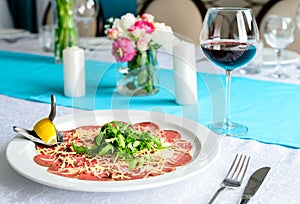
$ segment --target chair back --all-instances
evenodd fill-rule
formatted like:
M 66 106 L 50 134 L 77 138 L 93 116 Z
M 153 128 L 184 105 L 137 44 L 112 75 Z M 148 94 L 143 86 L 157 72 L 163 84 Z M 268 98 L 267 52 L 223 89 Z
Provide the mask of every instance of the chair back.
M 266 6 L 264 10 L 261 10 L 265 13 L 261 14 L 260 13 L 261 22 L 259 26 L 260 30 L 261 39 L 265 40 L 264 39 L 263 34 L 263 30 L 265 22 L 266 17 L 269 15 L 274 15 L 289 16 L 293 18 L 295 18 L 297 6 L 300 4 L 300 0 L 286 0 L 282 1 L 274 0 L 269 2 L 271 3 L 269 4 L 264 5 Z M 286 48 L 287 50 L 291 50 L 300 53 L 300 32 L 298 28 L 296 28 L 295 35 L 295 41 Z M 264 43 L 267 48 L 269 46 L 265 43 Z
M 206 9 L 202 2 L 198 0 L 154 0 L 145 3 L 138 14 L 147 13 L 154 14 L 156 22 L 163 22 L 167 25 L 171 26 L 176 36 L 181 39 L 191 42 L 199 46 L 200 40 L 200 34 L 202 23 L 203 18 L 206 12 Z

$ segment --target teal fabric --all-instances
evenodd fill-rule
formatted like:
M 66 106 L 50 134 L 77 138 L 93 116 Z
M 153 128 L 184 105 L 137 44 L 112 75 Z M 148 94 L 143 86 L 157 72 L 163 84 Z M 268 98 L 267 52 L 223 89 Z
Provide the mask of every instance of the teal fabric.
M 114 17 L 119 18 L 123 15 L 127 13 L 131 13 L 135 15 L 136 15 L 137 11 L 137 5 L 136 0 L 98 0 L 101 4 L 103 12 L 104 18 L 106 20 L 111 17 Z
M 198 104 L 189 106 L 180 106 L 175 101 L 172 70 L 168 70 L 164 69 L 160 70 L 160 77 L 161 81 L 159 93 L 153 96 L 141 97 L 127 97 L 119 95 L 115 90 L 116 82 L 116 64 L 107 63 L 96 61 L 86 61 L 86 74 L 87 92 L 86 96 L 79 98 L 68 98 L 63 95 L 63 65 L 54 63 L 53 57 L 17 53 L 4 51 L 0 51 L 0 93 L 10 96 L 39 102 L 50 103 L 50 94 L 56 94 L 57 105 L 89 110 L 118 109 L 130 109 L 145 110 L 168 113 L 187 118 L 197 121 L 205 125 L 209 124 L 212 120 L 217 121 L 223 119 L 224 111 L 224 96 L 223 85 L 225 79 L 223 75 L 218 75 L 203 73 L 198 73 Z M 239 138 L 251 139 L 267 143 L 276 144 L 294 148 L 300 148 L 300 127 L 299 122 L 300 110 L 299 106 L 300 102 L 300 86 L 296 85 L 255 80 L 239 77 L 234 77 L 232 83 L 232 97 L 231 103 L 233 120 L 244 124 L 248 126 L 249 130 L 248 134 Z
M 15 29 L 16 28 L 25 29 L 33 33 L 37 33 L 38 31 L 37 15 L 36 6 L 36 0 L 7 0 L 13 20 Z

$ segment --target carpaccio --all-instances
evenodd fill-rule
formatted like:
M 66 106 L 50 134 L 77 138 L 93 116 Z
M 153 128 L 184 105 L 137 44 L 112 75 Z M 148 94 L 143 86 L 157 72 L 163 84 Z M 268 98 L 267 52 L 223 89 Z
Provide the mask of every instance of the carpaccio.
M 48 147 L 40 145 L 36 145 L 36 149 L 38 153 L 34 158 L 34 161 L 39 165 L 47 167 L 49 172 L 57 175 L 85 180 L 106 181 L 128 180 L 139 179 L 161 175 L 176 170 L 177 167 L 187 165 L 192 159 L 190 152 L 192 148 L 192 144 L 188 141 L 183 139 L 179 132 L 172 130 L 161 130 L 157 124 L 150 122 L 141 122 L 143 123 L 132 124 L 133 127 L 142 131 L 148 131 L 155 135 L 165 144 L 172 147 L 152 152 L 145 151 L 134 155 L 137 162 L 136 166 L 133 168 L 129 166 L 129 160 L 119 159 L 112 155 L 108 155 L 91 157 L 81 154 L 77 154 L 72 147 L 72 142 L 77 145 L 87 146 L 92 144 L 94 137 L 98 135 L 101 127 L 99 126 L 85 126 L 64 132 L 64 142 L 56 146 Z

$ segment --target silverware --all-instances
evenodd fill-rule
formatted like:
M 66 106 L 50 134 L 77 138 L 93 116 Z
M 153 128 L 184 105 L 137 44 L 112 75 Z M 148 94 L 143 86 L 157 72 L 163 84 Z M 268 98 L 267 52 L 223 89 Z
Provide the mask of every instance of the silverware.
M 240 204 L 244 204 L 248 203 L 248 201 L 252 198 L 259 188 L 264 180 L 270 169 L 270 167 L 264 167 L 255 171 L 251 176 L 246 186 L 242 196 L 241 199 Z
M 24 34 L 24 36 L 21 36 L 13 38 L 4 38 L 3 40 L 8 43 L 14 43 L 21 39 L 34 39 L 38 37 L 38 35 L 36 34 L 30 34 L 28 35 Z
M 34 130 L 29 130 L 15 126 L 13 128 L 14 131 L 22 135 L 28 139 L 34 142 L 49 146 L 55 145 L 55 144 L 63 142 L 63 133 L 62 133 L 55 128 L 54 124 L 53 124 L 56 134 L 56 142 L 53 144 L 45 143 Z M 51 108 L 50 113 L 48 117 L 50 121 L 53 121 L 56 115 L 56 99 L 54 95 L 51 95 Z
M 241 155 L 237 154 L 224 180 L 222 181 L 221 186 L 214 195 L 209 202 L 209 204 L 212 204 L 222 191 L 226 188 L 232 188 L 234 189 L 240 187 L 246 172 L 249 163 L 250 157 L 245 155 Z

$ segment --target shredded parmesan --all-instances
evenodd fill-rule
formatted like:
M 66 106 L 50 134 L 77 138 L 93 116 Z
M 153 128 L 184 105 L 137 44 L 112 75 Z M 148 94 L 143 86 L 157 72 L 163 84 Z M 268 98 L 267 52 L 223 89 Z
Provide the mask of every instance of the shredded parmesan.
M 80 177 L 83 173 L 92 175 L 100 180 L 125 180 L 149 177 L 163 174 L 175 170 L 177 166 L 186 165 L 184 164 L 178 164 L 175 155 L 182 155 L 189 152 L 191 150 L 183 147 L 191 145 L 188 141 L 182 139 L 176 140 L 176 139 L 171 143 L 167 142 L 164 137 L 161 136 L 162 130 L 149 127 L 141 127 L 136 124 L 134 127 L 142 131 L 150 132 L 158 137 L 164 146 L 171 146 L 170 148 L 166 148 L 162 150 L 150 151 L 145 149 L 135 154 L 134 155 L 136 164 L 130 169 L 130 161 L 120 158 L 114 155 L 109 155 L 90 157 L 88 155 L 76 154 L 72 146 L 72 142 L 78 145 L 89 146 L 93 146 L 94 138 L 99 134 L 100 127 L 89 127 L 87 128 L 83 127 L 70 131 L 64 132 L 64 138 L 68 138 L 66 141 L 54 147 L 43 147 L 37 146 L 36 150 L 38 154 L 50 156 L 42 159 L 53 163 L 54 168 L 49 167 L 49 172 L 52 173 L 64 176 L 75 177 Z

